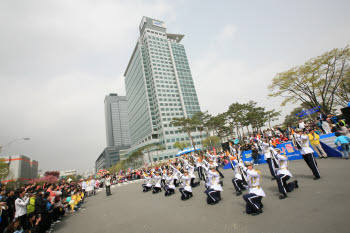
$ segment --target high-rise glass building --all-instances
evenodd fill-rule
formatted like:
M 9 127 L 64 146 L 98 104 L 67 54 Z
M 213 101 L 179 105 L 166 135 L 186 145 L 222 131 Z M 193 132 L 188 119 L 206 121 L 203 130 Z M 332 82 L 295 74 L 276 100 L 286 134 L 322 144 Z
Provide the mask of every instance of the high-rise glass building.
M 104 103 L 105 105 L 105 113 L 106 129 L 106 133 L 107 147 L 121 147 L 130 146 L 131 142 L 128 123 L 127 100 L 125 96 L 119 96 L 113 93 L 105 97 Z
M 130 139 L 127 103 L 127 98 L 124 96 L 119 96 L 115 93 L 111 93 L 105 97 L 104 103 L 105 107 L 106 136 L 107 146 L 102 152 L 99 156 L 95 162 L 95 168 L 97 172 L 100 169 L 107 169 L 117 163 L 120 159 L 120 150 L 130 149 L 131 143 L 131 139 Z
M 125 77 L 126 96 L 128 100 L 128 112 L 130 132 L 132 147 L 134 149 L 140 146 L 156 142 L 163 144 L 167 149 L 165 157 L 159 159 L 167 158 L 178 151 L 172 145 L 177 141 L 188 141 L 187 135 L 181 132 L 170 124 L 172 119 L 178 117 L 190 117 L 195 113 L 200 111 L 200 108 L 185 49 L 181 42 L 185 35 L 168 33 L 164 22 L 144 16 L 139 27 L 140 34 L 124 75 Z M 198 133 L 193 133 L 197 144 L 201 141 Z

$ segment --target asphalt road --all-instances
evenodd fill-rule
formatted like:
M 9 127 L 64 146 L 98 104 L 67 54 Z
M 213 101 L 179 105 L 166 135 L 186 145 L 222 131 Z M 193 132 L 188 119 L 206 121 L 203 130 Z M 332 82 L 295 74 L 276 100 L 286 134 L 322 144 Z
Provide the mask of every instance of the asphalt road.
M 169 197 L 164 197 L 164 191 L 158 194 L 142 193 L 141 183 L 136 183 L 112 187 L 112 196 L 106 197 L 103 189 L 94 197 L 88 198 L 82 209 L 74 215 L 66 218 L 54 228 L 56 233 L 98 233 L 102 232 L 135 233 L 245 233 L 296 233 L 300 232 L 313 233 L 350 232 L 350 189 L 349 174 L 350 160 L 344 160 L 337 158 L 318 160 L 321 176 L 320 180 L 314 181 L 311 172 L 304 161 L 291 161 L 289 167 L 294 176 L 299 182 L 300 188 L 290 193 L 287 199 L 279 200 L 279 196 L 276 181 L 272 181 L 266 164 L 257 166 L 263 173 L 263 181 L 262 186 L 267 196 L 263 198 L 264 212 L 257 216 L 245 215 L 245 203 L 241 196 L 236 197 L 231 180 L 233 176 L 232 170 L 224 170 L 224 188 L 222 195 L 223 200 L 218 204 L 213 206 L 206 204 L 206 197 L 203 184 L 193 189 L 194 197 L 186 201 L 181 201 L 179 192 Z

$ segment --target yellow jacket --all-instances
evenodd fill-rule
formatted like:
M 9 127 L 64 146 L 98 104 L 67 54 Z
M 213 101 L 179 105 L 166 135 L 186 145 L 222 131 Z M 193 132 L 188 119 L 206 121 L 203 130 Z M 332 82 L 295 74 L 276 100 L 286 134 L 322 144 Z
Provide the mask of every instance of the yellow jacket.
M 320 136 L 316 133 L 312 133 L 308 134 L 308 135 L 311 145 L 319 145 L 320 143 Z

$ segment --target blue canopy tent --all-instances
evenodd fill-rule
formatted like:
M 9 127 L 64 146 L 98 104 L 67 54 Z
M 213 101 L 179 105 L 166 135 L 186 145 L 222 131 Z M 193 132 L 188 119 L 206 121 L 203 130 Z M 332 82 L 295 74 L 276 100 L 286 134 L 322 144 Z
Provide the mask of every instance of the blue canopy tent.
M 179 157 L 178 156 L 192 152 L 201 150 L 201 148 L 196 148 L 196 151 L 193 147 L 191 148 L 184 148 L 184 150 L 178 152 L 175 156 L 175 157 Z

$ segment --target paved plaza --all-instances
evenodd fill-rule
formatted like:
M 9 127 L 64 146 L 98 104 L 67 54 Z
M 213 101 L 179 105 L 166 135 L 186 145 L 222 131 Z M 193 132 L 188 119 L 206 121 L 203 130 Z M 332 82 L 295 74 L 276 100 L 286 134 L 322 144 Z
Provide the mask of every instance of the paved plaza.
M 245 203 L 241 196 L 236 196 L 231 181 L 233 174 L 232 170 L 224 170 L 224 188 L 222 195 L 223 200 L 219 204 L 212 206 L 206 204 L 206 197 L 203 184 L 193 189 L 194 198 L 184 201 L 180 201 L 180 193 L 176 189 L 176 194 L 169 197 L 164 197 L 164 191 L 158 194 L 143 193 L 140 182 L 112 187 L 112 196 L 106 197 L 104 189 L 94 197 L 88 198 L 82 209 L 74 215 L 66 218 L 54 228 L 56 233 L 99 233 L 103 232 L 134 233 L 252 233 L 314 233 L 350 232 L 350 202 L 349 198 L 350 190 L 349 173 L 350 161 L 337 158 L 318 160 L 321 176 L 320 180 L 314 181 L 311 172 L 304 161 L 291 161 L 289 165 L 294 178 L 298 179 L 300 188 L 289 194 L 288 198 L 280 201 L 276 181 L 272 181 L 266 164 L 257 166 L 263 173 L 262 186 L 267 196 L 263 199 L 264 213 L 257 216 L 245 215 Z

